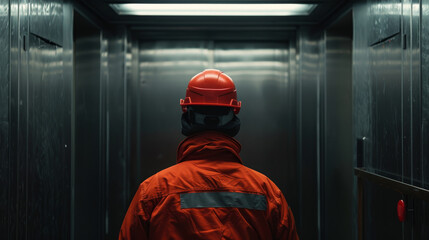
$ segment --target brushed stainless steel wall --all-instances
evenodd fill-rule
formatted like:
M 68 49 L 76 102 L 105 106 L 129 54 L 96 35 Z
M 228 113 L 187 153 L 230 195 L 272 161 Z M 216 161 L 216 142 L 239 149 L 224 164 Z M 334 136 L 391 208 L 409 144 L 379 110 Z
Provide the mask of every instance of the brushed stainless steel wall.
M 422 156 L 422 160 L 416 167 L 421 171 L 417 177 L 421 179 L 422 184 L 425 188 L 429 188 L 429 148 L 424 146 L 429 146 L 429 44 L 427 44 L 429 41 L 429 26 L 426 24 L 429 20 L 429 1 L 423 0 L 421 8 L 422 13 L 421 18 L 421 75 L 421 91 L 422 122 L 422 149 L 423 153 Z
M 360 1 L 354 5 L 353 10 L 353 80 L 352 84 L 353 90 L 353 124 L 354 138 L 359 138 L 366 137 L 363 156 L 363 165 L 366 166 L 372 161 L 372 150 L 373 136 L 372 127 L 373 123 L 372 108 L 372 89 L 370 80 L 369 63 L 370 65 L 369 56 L 368 43 L 369 35 L 368 26 L 370 25 L 367 14 L 368 7 L 365 1 Z M 354 161 L 356 166 L 356 148 L 354 146 Z
M 296 219 L 301 230 L 299 235 L 303 239 L 318 239 L 320 235 L 319 223 L 320 209 L 320 203 L 319 201 L 320 191 L 319 181 L 320 177 L 319 155 L 320 107 L 320 102 L 319 95 L 321 78 L 323 77 L 322 60 L 322 49 L 323 45 L 321 33 L 314 32 L 314 29 L 308 28 L 301 28 L 298 37 L 298 78 L 298 94 L 297 99 L 298 109 L 297 113 L 298 163 L 299 199 L 300 207 Z
M 325 44 L 325 60 L 326 72 L 324 81 L 321 85 L 320 93 L 321 101 L 321 110 L 323 113 L 321 117 L 321 167 L 321 215 L 322 239 L 351 239 L 355 234 L 355 215 L 353 209 L 354 204 L 353 197 L 354 182 L 353 175 L 352 108 L 352 33 L 352 14 L 350 12 L 326 30 L 324 38 Z
M 402 179 L 402 135 L 401 86 L 402 52 L 401 31 L 399 21 L 401 13 L 396 0 L 380 2 L 373 2 L 357 4 L 354 14 L 354 67 L 354 99 L 355 137 L 366 137 L 364 166 L 387 176 Z M 364 186 L 364 212 L 365 216 L 364 225 L 364 239 L 394 238 L 396 236 L 402 236 L 402 228 L 400 223 L 393 214 L 387 214 L 390 209 L 395 209 L 396 203 L 400 198 L 400 194 L 388 189 L 383 188 L 367 182 Z M 385 24 L 377 24 L 381 21 Z M 367 26 L 372 26 L 369 30 Z
M 421 161 L 415 161 L 413 166 L 414 170 L 414 178 L 417 184 L 429 190 L 429 151 L 427 146 L 429 146 L 429 43 L 429 27 L 427 23 L 429 20 L 429 0 L 424 0 L 420 1 L 412 0 L 412 16 L 418 16 L 413 18 L 414 22 L 419 23 L 411 25 L 416 27 L 412 29 L 417 41 L 413 50 L 413 72 L 417 73 L 421 73 L 421 77 L 417 75 L 417 81 L 416 85 L 422 88 L 416 93 L 420 93 L 421 101 L 415 101 L 420 104 L 421 114 L 416 116 L 421 118 L 421 122 L 418 126 L 418 132 L 422 135 L 414 134 L 421 139 L 420 145 L 421 147 L 421 153 L 414 158 Z M 414 231 L 416 239 L 423 239 L 427 236 L 429 236 L 429 218 L 428 214 L 418 214 L 415 219 L 416 225 Z M 425 213 L 429 212 L 429 202 L 416 201 L 415 206 L 415 211 L 418 212 Z M 419 223 L 427 223 L 425 224 L 417 224 Z M 420 85 L 418 85 L 421 80 Z
M 138 73 L 137 68 L 138 46 L 127 31 L 122 27 L 107 29 L 92 21 L 93 16 L 82 16 L 75 11 L 75 54 L 74 125 L 74 139 L 75 147 L 73 175 L 74 192 L 73 201 L 72 238 L 77 239 L 85 238 L 116 239 L 125 213 L 132 196 L 129 189 L 132 170 L 130 166 L 137 163 L 138 150 L 136 137 L 138 105 L 137 99 L 138 95 L 135 87 Z
M 104 222 L 106 209 L 105 191 L 106 191 L 105 175 L 106 164 L 103 143 L 100 137 L 104 129 L 101 120 L 103 117 L 100 108 L 102 97 L 106 94 L 102 91 L 101 64 L 101 31 L 77 12 L 74 12 L 74 91 L 73 128 L 74 134 L 74 150 L 73 189 L 74 193 L 73 200 L 73 237 L 77 239 L 89 238 L 96 239 L 104 236 L 105 228 Z
M 70 209 L 70 102 L 71 86 L 70 77 L 63 74 L 65 68 L 71 66 L 69 55 L 72 47 L 70 40 L 64 41 L 63 34 L 71 31 L 70 26 L 62 24 L 64 17 L 70 17 L 70 14 L 63 15 L 71 9 L 53 1 L 34 1 L 30 4 L 22 0 L 19 4 L 19 44 L 20 54 L 18 60 L 19 68 L 18 89 L 12 88 L 12 91 L 18 91 L 18 133 L 17 178 L 18 190 L 17 201 L 16 230 L 18 238 L 69 238 L 70 230 L 70 212 L 63 209 Z M 28 22 L 36 22 L 39 28 L 50 24 L 52 28 L 46 28 L 44 36 L 40 36 L 37 31 L 37 27 Z M 40 16 L 40 8 L 60 20 L 52 22 L 48 18 Z
M 355 138 L 365 137 L 364 167 L 383 175 L 414 185 L 425 187 L 425 151 L 426 132 L 425 121 L 425 96 L 427 92 L 425 85 L 425 64 L 424 49 L 426 45 L 424 21 L 427 14 L 424 2 L 410 0 L 400 1 L 360 1 L 354 5 L 354 36 L 353 59 L 354 63 L 353 86 L 353 110 Z M 364 183 L 364 239 L 394 238 L 398 236 L 402 239 L 424 239 L 428 232 L 427 226 L 428 216 L 422 212 L 427 212 L 428 204 L 422 201 L 370 183 Z M 415 210 L 408 213 L 406 222 L 402 224 L 396 219 L 396 215 L 390 212 L 396 210 L 396 202 L 404 197 L 408 207 Z
M 374 160 L 366 166 L 382 173 L 396 179 L 402 179 L 402 168 L 403 164 L 402 153 L 402 128 L 403 124 L 402 111 L 401 87 L 402 80 L 401 75 L 402 55 L 401 37 L 396 35 L 388 40 L 379 44 L 375 45 L 370 48 L 370 77 L 372 86 L 374 90 L 373 96 L 374 126 L 373 124 L 374 142 Z
M 9 57 L 10 55 L 10 35 L 9 24 L 10 20 L 9 7 L 9 1 L 1 0 L 0 3 L 0 32 L 2 33 L 0 37 L 0 56 L 0 182 L 4 183 L 2 188 L 0 188 L 0 231 L 6 235 L 9 233 L 8 223 L 9 213 L 9 194 L 11 186 L 9 180 L 10 173 L 9 158 L 9 117 L 10 77 L 9 73 L 10 61 Z
M 70 84 L 64 81 L 62 69 L 63 65 L 63 48 L 57 45 L 47 42 L 43 39 L 31 34 L 29 38 L 28 91 L 28 115 L 27 164 L 27 178 L 32 180 L 27 182 L 26 208 L 31 210 L 27 212 L 27 233 L 36 238 L 49 238 L 56 237 L 69 238 L 69 213 L 64 214 L 64 207 L 70 208 L 70 158 L 68 149 L 70 145 L 70 130 L 69 126 L 70 114 L 69 108 L 63 108 L 69 105 L 70 97 Z
M 128 81 L 125 67 L 127 63 L 126 58 L 127 35 L 125 29 L 119 29 L 107 35 L 108 43 L 108 78 L 106 86 L 107 93 L 106 98 L 106 125 L 107 147 L 106 165 L 107 183 L 107 213 L 106 220 L 108 223 L 106 235 L 108 239 L 113 239 L 117 237 L 122 223 L 124 213 L 128 208 L 130 196 L 129 191 L 129 162 L 126 158 L 127 144 L 127 107 L 126 103 L 128 90 L 126 86 Z
M 140 118 L 141 114 L 141 109 L 139 75 L 139 41 L 128 32 L 127 41 L 127 51 L 126 60 L 127 79 L 128 77 L 127 86 L 128 91 L 127 98 L 127 130 L 128 138 L 127 157 L 129 160 L 129 184 L 128 199 L 127 203 L 129 202 L 135 191 L 138 187 L 140 183 L 141 169 L 141 165 L 140 132 L 141 122 Z

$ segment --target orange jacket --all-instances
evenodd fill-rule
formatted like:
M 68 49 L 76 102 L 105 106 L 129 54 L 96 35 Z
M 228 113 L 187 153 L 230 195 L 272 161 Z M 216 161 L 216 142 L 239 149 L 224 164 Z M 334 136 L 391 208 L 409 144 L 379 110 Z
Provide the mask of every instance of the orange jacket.
M 150 177 L 141 184 L 131 203 L 124 219 L 120 232 L 119 239 L 149 239 L 153 240 L 176 239 L 241 239 L 245 240 L 256 239 L 298 239 L 293 215 L 282 193 L 272 181 L 262 174 L 242 165 L 239 153 L 242 146 L 234 139 L 221 133 L 213 131 L 209 131 L 190 136 L 179 145 L 177 156 L 177 164 Z

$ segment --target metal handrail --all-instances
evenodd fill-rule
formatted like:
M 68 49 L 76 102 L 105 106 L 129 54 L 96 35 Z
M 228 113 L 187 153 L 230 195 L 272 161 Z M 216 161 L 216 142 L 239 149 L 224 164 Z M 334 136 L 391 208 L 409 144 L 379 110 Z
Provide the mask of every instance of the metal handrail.
M 370 181 L 381 185 L 396 191 L 406 195 L 410 195 L 423 200 L 429 201 L 429 190 L 402 182 L 383 176 L 368 171 L 364 168 L 354 168 L 355 174 L 358 178 L 365 179 Z

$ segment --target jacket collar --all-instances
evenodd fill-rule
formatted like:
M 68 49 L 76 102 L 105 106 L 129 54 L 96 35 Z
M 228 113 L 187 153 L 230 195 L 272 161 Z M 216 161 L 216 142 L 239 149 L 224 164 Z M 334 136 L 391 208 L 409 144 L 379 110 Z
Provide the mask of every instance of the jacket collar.
M 233 161 L 243 163 L 239 154 L 241 150 L 241 145 L 238 141 L 231 137 L 223 133 L 215 131 L 204 131 L 192 135 L 188 137 L 179 144 L 177 152 L 177 163 L 189 160 L 204 160 Z

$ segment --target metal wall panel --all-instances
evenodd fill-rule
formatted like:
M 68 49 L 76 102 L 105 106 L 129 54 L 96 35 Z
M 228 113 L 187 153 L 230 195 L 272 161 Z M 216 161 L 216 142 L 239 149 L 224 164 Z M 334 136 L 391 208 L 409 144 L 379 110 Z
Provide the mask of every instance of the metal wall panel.
M 75 134 L 74 139 L 74 209 L 74 238 L 77 239 L 89 238 L 96 239 L 104 236 L 104 230 L 105 197 L 104 192 L 105 180 L 104 176 L 105 168 L 105 159 L 101 157 L 101 145 L 100 132 L 103 130 L 100 123 L 102 116 L 100 116 L 101 86 L 100 60 L 101 56 L 101 39 L 100 30 L 75 12 L 74 25 L 74 119 L 74 130 Z
M 18 179 L 17 174 L 18 162 L 17 158 L 18 152 L 18 126 L 19 122 L 18 113 L 19 108 L 18 104 L 19 68 L 20 51 L 19 28 L 19 6 L 18 1 L 10 1 L 10 19 L 9 23 L 10 29 L 10 39 L 13 40 L 9 42 L 10 46 L 10 57 L 9 61 L 10 65 L 10 70 L 9 74 L 10 78 L 9 105 L 9 117 L 10 121 L 9 126 L 9 160 L 10 158 L 9 167 L 9 183 L 8 210 L 7 208 L 8 216 L 8 229 L 7 234 L 8 238 L 15 237 L 17 233 L 17 211 L 18 207 L 17 203 L 18 199 Z
M 285 111 L 287 115 L 285 126 L 286 130 L 287 138 L 285 139 L 286 143 L 287 162 L 284 169 L 295 169 L 294 173 L 289 172 L 288 176 L 283 176 L 286 178 L 287 186 L 286 192 L 288 196 L 287 200 L 289 204 L 293 208 L 295 216 L 299 211 L 300 204 L 299 199 L 299 188 L 300 188 L 298 176 L 299 166 L 297 154 L 298 143 L 297 140 L 298 131 L 297 126 L 297 85 L 297 72 L 298 68 L 297 57 L 297 46 L 296 39 L 289 39 L 289 76 L 286 82 L 286 100 L 286 107 Z
M 131 201 L 132 195 L 137 189 L 141 181 L 140 175 L 141 177 L 140 136 L 140 96 L 140 86 L 138 76 L 139 76 L 138 72 L 139 62 L 138 63 L 139 55 L 138 57 L 139 51 L 138 40 L 134 38 L 128 33 L 127 44 L 126 66 L 127 86 L 127 134 L 128 147 L 127 152 L 127 157 L 129 160 L 129 183 L 130 183 L 127 203 Z
M 127 145 L 126 147 L 127 111 L 126 101 L 127 97 L 127 81 L 125 69 L 126 61 L 126 44 L 127 42 L 125 30 L 122 29 L 117 32 L 109 34 L 105 36 L 108 41 L 108 79 L 106 85 L 106 119 L 107 153 L 107 197 L 107 212 L 106 221 L 108 222 L 107 231 L 107 239 L 113 239 L 117 238 L 124 214 L 128 207 L 129 192 L 128 187 L 128 162 L 126 158 Z
M 421 9 L 419 9 L 418 1 L 413 1 L 413 9 L 418 17 L 419 10 L 421 10 L 421 17 L 421 23 L 419 26 L 421 31 L 420 35 L 417 35 L 420 45 L 413 53 L 414 58 L 417 61 L 421 61 L 416 72 L 420 73 L 418 70 L 421 70 L 421 75 L 416 81 L 420 80 L 421 108 L 421 128 L 420 139 L 421 155 L 415 157 L 414 159 L 422 159 L 419 161 L 414 161 L 414 178 L 415 184 L 423 187 L 429 190 L 429 148 L 426 146 L 429 146 L 429 43 L 429 27 L 427 23 L 429 22 L 429 0 L 421 0 Z M 423 214 L 429 212 L 429 202 L 417 201 L 414 204 L 414 212 L 422 214 L 416 214 L 414 221 L 416 225 L 414 229 L 415 239 L 425 239 L 429 234 L 429 219 L 428 214 Z M 419 33 L 418 28 L 414 32 Z
M 386 41 L 370 46 L 369 45 L 377 42 L 399 31 L 388 30 L 393 29 L 389 23 L 375 25 L 373 20 L 381 17 L 387 21 L 390 17 L 397 18 L 385 9 L 376 16 L 367 15 L 376 13 L 369 10 L 375 6 L 360 0 L 354 7 L 353 18 L 354 29 L 353 40 L 353 107 L 354 139 L 365 137 L 363 157 L 363 166 L 379 173 L 398 179 L 402 179 L 402 115 L 401 102 L 402 60 L 401 35 L 396 35 Z M 394 237 L 402 238 L 402 228 L 394 213 L 398 201 L 401 195 L 385 188 L 380 187 L 372 183 L 362 183 L 364 188 L 363 197 L 363 239 L 376 239 Z M 357 163 L 356 142 L 354 142 L 354 167 Z M 368 25 L 373 27 L 372 33 L 368 33 Z M 380 34 L 378 38 L 373 38 L 378 30 Z M 387 16 L 382 17 L 383 13 Z
M 419 125 L 415 120 L 414 116 L 413 112 L 414 107 L 420 108 L 417 105 L 413 106 L 412 102 L 412 98 L 419 97 L 414 90 L 413 87 L 419 89 L 419 87 L 415 86 L 415 80 L 413 75 L 412 77 L 412 47 L 416 42 L 412 35 L 412 27 L 413 22 L 411 10 L 411 0 L 403 0 L 402 23 L 402 29 L 401 33 L 402 37 L 402 64 L 403 68 L 402 70 L 403 78 L 401 86 L 402 90 L 402 156 L 403 160 L 401 168 L 402 168 L 402 178 L 404 182 L 411 183 L 413 162 L 414 153 L 413 150 L 413 145 L 420 145 L 413 136 L 412 128 L 414 124 Z M 418 148 L 414 148 L 415 151 L 419 152 Z M 416 113 L 420 111 L 414 111 Z
M 421 74 L 421 93 L 422 115 L 422 160 L 419 167 L 421 172 L 421 176 L 422 184 L 425 188 L 429 188 L 429 148 L 426 146 L 429 146 L 429 44 L 427 44 L 429 41 L 429 26 L 426 24 L 429 20 L 429 0 L 422 0 L 422 14 L 421 18 L 422 23 L 421 28 Z
M 55 43 L 61 46 L 63 45 L 63 29 L 62 31 L 63 23 L 63 0 L 31 0 L 30 5 L 30 32 L 42 38 L 46 39 Z
M 73 28 L 72 21 L 73 23 L 73 7 L 70 1 L 64 1 L 63 8 L 63 31 L 62 42 L 63 50 L 62 54 L 63 62 L 63 67 L 64 93 L 62 101 L 65 107 L 65 113 L 63 122 L 64 126 L 65 138 L 68 146 L 65 149 L 65 162 L 67 163 L 68 173 L 66 176 L 70 185 L 67 196 L 70 199 L 69 210 L 66 214 L 70 217 L 67 221 L 68 226 L 67 230 L 69 234 L 65 239 L 71 239 L 73 236 L 72 229 L 73 231 L 73 217 L 72 219 L 74 209 L 73 200 L 72 172 L 73 164 L 72 151 L 73 147 L 72 136 L 72 105 L 73 77 Z
M 342 19 L 341 22 L 326 31 L 325 37 L 326 51 L 326 74 L 324 91 L 324 115 L 324 138 L 322 138 L 324 148 L 321 154 L 323 158 L 321 165 L 322 177 L 321 181 L 323 194 L 321 201 L 324 215 L 322 220 L 325 239 L 352 239 L 354 227 L 353 200 L 353 172 L 352 111 L 352 40 L 351 28 L 352 21 L 347 19 Z M 351 18 L 351 13 L 344 18 Z
M 425 170 L 429 168 L 427 158 L 427 115 L 427 97 L 429 90 L 425 75 L 427 71 L 426 56 L 427 29 L 424 23 L 429 13 L 426 2 L 415 0 L 406 0 L 401 3 L 391 3 L 402 8 L 402 16 L 401 31 L 394 35 L 385 34 L 386 38 L 370 47 L 366 46 L 371 38 L 366 31 L 367 25 L 372 23 L 367 21 L 371 6 L 364 1 L 355 5 L 354 10 L 354 23 L 355 27 L 354 42 L 354 77 L 353 82 L 354 104 L 355 137 L 367 137 L 365 148 L 363 166 L 383 175 L 418 186 L 428 188 Z M 427 220 L 427 203 L 409 196 L 398 194 L 372 184 L 366 184 L 364 195 L 364 226 L 365 238 L 372 239 L 387 238 L 397 236 L 404 239 L 424 239 L 428 235 Z M 387 213 L 396 209 L 396 203 L 400 198 L 404 199 L 409 210 L 405 223 L 400 225 L 395 216 Z M 401 17 L 401 12 L 393 11 L 386 7 L 382 12 L 386 19 L 397 16 Z M 390 23 L 377 25 L 380 33 L 388 31 Z
M 372 161 L 372 155 L 373 136 L 372 127 L 373 123 L 372 106 L 373 90 L 370 79 L 370 71 L 368 71 L 370 65 L 368 44 L 369 34 L 367 27 L 370 23 L 368 19 L 368 6 L 365 1 L 360 1 L 354 5 L 353 12 L 353 80 L 352 84 L 353 92 L 353 115 L 354 157 L 354 166 L 357 166 L 357 161 L 356 142 L 357 138 L 367 138 L 364 142 L 363 165 L 366 166 Z
M 299 202 L 301 205 L 296 218 L 300 229 L 300 237 L 303 239 L 319 239 L 319 200 L 319 189 L 318 185 L 319 177 L 318 151 L 319 141 L 319 114 L 318 110 L 320 106 L 319 101 L 319 82 L 322 76 L 321 62 L 320 57 L 320 44 L 321 36 L 318 34 L 313 34 L 311 29 L 305 28 L 301 28 L 299 35 L 299 51 L 298 55 L 299 59 L 298 94 L 298 117 L 297 121 L 298 127 L 298 170 L 299 174 L 298 178 L 299 184 Z
M 369 0 L 369 25 L 366 27 L 369 28 L 370 34 L 368 41 L 369 45 L 382 41 L 400 32 L 401 16 L 401 8 L 402 8 L 400 0 Z
M 372 47 L 370 51 L 370 56 L 371 64 L 370 68 L 371 74 L 371 79 L 374 89 L 374 123 L 373 127 L 374 133 L 374 143 L 375 153 L 373 161 L 366 166 L 382 174 L 398 180 L 402 180 L 402 133 L 402 126 L 403 122 L 402 117 L 402 75 L 402 53 L 401 40 L 400 36 L 396 36 L 387 41 Z
M 63 35 L 70 38 L 72 34 L 67 34 L 63 27 L 63 21 L 56 22 L 54 28 L 58 29 L 61 42 L 68 44 L 63 48 L 47 38 L 41 38 L 29 32 L 29 26 L 30 4 L 26 1 L 10 1 L 10 47 L 10 54 L 1 54 L 10 58 L 10 87 L 8 93 L 10 127 L 9 138 L 9 170 L 8 189 L 9 193 L 8 202 L 7 224 L 2 225 L 8 228 L 4 233 L 6 238 L 17 238 L 21 239 L 34 238 L 61 238 L 68 239 L 70 235 L 70 178 L 70 77 L 65 77 L 63 73 L 72 67 L 70 56 L 72 45 L 70 39 L 63 41 Z M 56 18 L 62 19 L 65 17 L 62 10 Z M 33 20 L 37 21 L 37 16 L 32 16 Z
M 0 36 L 0 55 L 0 182 L 4 183 L 2 188 L 0 190 L 0 232 L 7 234 L 9 230 L 9 224 L 8 220 L 9 214 L 9 195 L 10 183 L 9 179 L 11 170 L 9 164 L 9 111 L 10 83 L 9 85 L 10 77 L 9 73 L 10 61 L 9 57 L 10 55 L 10 49 L 9 8 L 9 1 L 1 0 L 0 3 L 0 32 L 2 33 Z
M 410 65 L 410 83 L 411 87 L 410 92 L 411 96 L 409 101 L 411 122 L 411 135 L 412 137 L 410 141 L 412 142 L 410 153 L 410 158 L 412 162 L 406 172 L 410 175 L 411 183 L 420 186 L 424 186 L 422 179 L 423 163 L 422 152 L 424 148 L 422 149 L 422 98 L 421 94 L 422 84 L 421 66 L 422 68 L 420 55 L 421 51 L 421 35 L 420 28 L 424 26 L 421 25 L 420 8 L 420 0 L 413 0 L 409 3 L 410 9 L 410 15 L 411 24 L 409 36 L 410 41 L 407 47 L 409 53 Z
M 18 110 L 17 137 L 17 152 L 16 156 L 17 162 L 17 168 L 16 170 L 17 178 L 16 231 L 17 238 L 23 238 L 27 235 L 27 231 L 22 231 L 22 229 L 28 227 L 28 215 L 26 211 L 28 203 L 27 200 L 27 192 L 28 186 L 27 182 L 28 160 L 28 105 L 29 101 L 28 96 L 28 69 L 29 61 L 28 56 L 29 32 L 28 28 L 29 22 L 28 18 L 29 8 L 28 1 L 20 1 L 18 5 L 19 18 L 17 28 L 19 43 L 18 48 L 18 74 L 17 78 L 18 84 L 16 89 L 11 89 L 17 91 L 17 106 Z M 23 48 L 25 44 L 26 49 Z
M 69 237 L 69 211 L 65 212 L 64 209 L 70 209 L 70 164 L 66 155 L 66 149 L 70 144 L 68 137 L 69 126 L 66 124 L 69 112 L 68 104 L 70 96 L 70 85 L 64 81 L 63 72 L 63 49 L 35 36 L 31 35 L 29 41 L 30 46 L 29 53 L 29 69 L 28 142 L 27 178 L 29 179 L 27 188 L 27 209 L 31 209 L 27 213 L 27 234 L 35 238 L 61 238 L 65 239 Z

